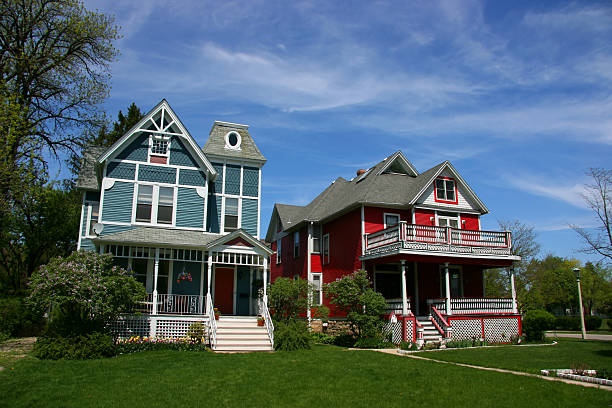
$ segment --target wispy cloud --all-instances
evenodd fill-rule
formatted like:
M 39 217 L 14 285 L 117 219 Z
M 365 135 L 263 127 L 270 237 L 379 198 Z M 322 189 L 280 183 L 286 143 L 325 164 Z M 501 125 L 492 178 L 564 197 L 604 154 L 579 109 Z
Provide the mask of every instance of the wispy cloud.
M 588 208 L 582 196 L 585 191 L 584 184 L 557 184 L 556 180 L 550 176 L 540 176 L 521 174 L 505 175 L 506 182 L 516 188 L 534 195 L 551 198 L 558 200 L 579 208 L 586 209 Z

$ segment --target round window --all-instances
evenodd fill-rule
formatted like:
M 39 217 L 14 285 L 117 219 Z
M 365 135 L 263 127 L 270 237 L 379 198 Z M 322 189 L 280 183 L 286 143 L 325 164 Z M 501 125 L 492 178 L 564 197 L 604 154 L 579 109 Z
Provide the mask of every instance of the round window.
M 240 148 L 241 141 L 241 137 L 239 133 L 235 131 L 230 131 L 232 132 L 228 132 L 225 136 L 225 140 L 226 148 L 239 150 Z

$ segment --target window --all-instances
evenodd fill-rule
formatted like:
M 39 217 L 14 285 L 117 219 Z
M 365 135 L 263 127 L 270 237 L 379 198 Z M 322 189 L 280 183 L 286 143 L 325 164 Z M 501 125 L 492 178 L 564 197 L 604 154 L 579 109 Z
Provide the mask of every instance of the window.
M 276 264 L 280 264 L 282 259 L 282 252 L 281 247 L 282 249 L 281 242 L 282 244 L 282 239 L 278 239 L 277 242 L 277 249 L 276 260 Z
M 138 185 L 138 192 L 136 214 L 136 221 L 143 222 L 151 222 L 151 218 L 153 198 L 153 185 Z
M 224 232 L 230 232 L 236 230 L 238 227 L 238 198 L 229 198 L 225 197 L 225 207 L 224 228 Z
M 135 279 L 144 285 L 148 293 L 151 293 L 153 290 L 151 282 L 147 282 L 148 268 L 148 259 L 143 259 L 135 258 L 137 259 L 132 258 L 131 261 L 131 271 Z
M 299 256 L 300 250 L 299 235 L 299 231 L 295 231 L 297 232 L 294 232 L 294 258 L 300 257 Z
M 445 227 L 459 228 L 460 223 L 459 222 L 459 218 L 458 214 L 454 213 L 449 213 L 441 212 L 437 214 L 438 226 Z
M 90 203 L 90 205 L 91 210 L 90 214 L 90 218 L 88 232 L 88 236 L 92 236 L 96 235 L 93 229 L 93 227 L 97 222 L 98 224 L 99 212 L 99 202 L 94 202 Z
M 441 201 L 446 202 L 457 203 L 457 199 L 455 181 L 449 178 L 437 178 L 435 181 L 435 201 Z
M 315 253 L 320 253 L 321 229 L 319 225 L 315 225 L 314 227 L 313 225 L 313 233 L 312 237 L 313 243 L 313 247 L 312 252 Z
M 329 264 L 330 260 L 330 249 L 329 234 L 327 234 L 323 236 L 322 241 L 322 263 L 325 264 Z
M 400 221 L 400 216 L 397 214 L 384 213 L 384 228 L 388 228 L 392 226 L 397 225 Z
M 225 148 L 231 149 L 234 150 L 240 150 L 241 141 L 241 137 L 239 133 L 235 131 L 230 131 L 232 132 L 228 132 L 225 136 Z
M 151 154 L 158 155 L 166 156 L 168 153 L 169 140 L 166 140 L 159 138 L 153 136 L 152 139 L 151 150 Z
M 159 187 L 159 196 L 158 205 L 157 222 L 163 224 L 172 224 L 173 213 L 174 191 L 173 187 Z
M 312 297 L 312 305 L 316 306 L 322 304 L 322 275 L 319 273 L 314 274 L 313 272 L 312 277 L 313 290 Z

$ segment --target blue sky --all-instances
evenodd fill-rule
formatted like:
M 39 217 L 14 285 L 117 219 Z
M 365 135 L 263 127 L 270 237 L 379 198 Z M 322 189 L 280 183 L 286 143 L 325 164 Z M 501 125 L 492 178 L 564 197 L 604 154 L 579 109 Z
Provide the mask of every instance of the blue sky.
M 249 124 L 251 134 L 268 160 L 263 177 L 262 227 L 265 232 L 274 203 L 306 204 L 338 176 L 350 179 L 358 168 L 367 168 L 400 148 L 420 172 L 449 159 L 492 212 L 482 218 L 483 229 L 497 229 L 497 220 L 517 219 L 536 228 L 544 253 L 597 260 L 574 251 L 583 245 L 567 224 L 596 225 L 581 197 L 588 167 L 610 167 L 612 152 L 612 5 L 606 2 L 488 1 L 337 2 L 321 1 L 129 1 L 87 0 L 87 7 L 115 15 L 123 36 L 117 45 L 122 55 L 112 67 L 112 92 L 103 107 L 112 119 L 133 101 L 145 112 L 165 97 L 198 142 L 203 146 L 214 119 Z

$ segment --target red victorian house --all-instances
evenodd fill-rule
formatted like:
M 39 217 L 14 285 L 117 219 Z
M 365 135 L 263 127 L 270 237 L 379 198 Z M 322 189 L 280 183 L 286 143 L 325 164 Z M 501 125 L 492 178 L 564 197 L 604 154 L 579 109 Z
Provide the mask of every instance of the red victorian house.
M 340 177 L 306 206 L 275 204 L 266 239 L 272 243 L 271 280 L 281 276 L 306 278 L 318 288 L 358 269 L 366 269 L 376 289 L 387 301 L 394 341 L 405 340 L 413 342 L 471 339 L 483 339 L 488 342 L 508 342 L 514 336 L 520 336 L 521 322 L 517 309 L 513 275 L 511 281 L 512 299 L 485 298 L 484 271 L 488 268 L 509 267 L 520 258 L 512 254 L 511 233 L 507 231 L 482 231 L 479 218 L 489 211 L 450 162 L 446 161 L 422 173 L 418 172 L 399 150 L 368 170 L 359 170 L 356 177 L 348 181 Z M 323 291 L 319 289 L 314 301 L 329 304 Z

